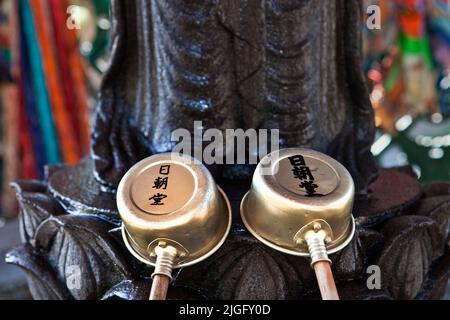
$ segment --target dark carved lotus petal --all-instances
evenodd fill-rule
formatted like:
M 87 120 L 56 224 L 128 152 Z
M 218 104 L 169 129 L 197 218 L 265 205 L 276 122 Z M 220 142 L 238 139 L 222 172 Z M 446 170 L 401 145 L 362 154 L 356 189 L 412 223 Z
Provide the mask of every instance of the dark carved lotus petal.
M 447 288 L 448 282 L 450 275 L 450 252 L 448 249 L 445 254 L 433 264 L 429 273 L 427 281 L 425 284 L 423 289 L 416 298 L 422 300 L 434 300 L 441 299 L 444 295 Z
M 49 263 L 56 270 L 58 277 L 68 283 L 75 283 L 68 288 L 74 298 L 82 300 L 89 299 L 100 299 L 109 288 L 123 280 L 131 277 L 131 269 L 127 262 L 127 254 L 108 232 L 112 228 L 111 224 L 91 215 L 65 215 L 58 217 L 51 217 L 40 226 L 36 233 L 35 240 L 37 248 L 45 252 Z
M 27 274 L 27 278 L 30 291 L 34 299 L 39 300 L 66 300 L 72 298 L 66 287 L 62 285 L 49 264 L 47 262 L 41 255 L 37 253 L 31 245 L 25 244 L 15 249 L 7 254 L 6 261 L 8 263 L 14 264 L 22 268 Z
M 449 234 L 450 220 L 450 195 L 443 195 L 441 196 L 436 196 L 423 199 L 420 203 L 411 210 L 411 213 L 432 218 L 437 224 L 439 229 L 439 235 L 443 240 L 447 238 Z
M 369 199 L 361 200 L 355 202 L 354 213 L 359 223 L 364 226 L 372 226 L 377 225 L 391 218 L 399 215 L 404 210 L 408 208 L 416 202 L 421 197 L 421 188 L 419 182 L 409 174 L 393 169 L 385 169 L 380 171 L 379 177 L 374 183 L 369 186 Z
M 11 185 L 16 189 L 18 202 L 19 202 L 21 212 L 20 219 L 21 237 L 23 242 L 28 242 L 32 240 L 35 234 L 36 230 L 43 221 L 50 217 L 65 214 L 64 210 L 54 198 L 45 193 L 44 185 L 40 183 L 22 183 L 18 182 Z
M 283 261 L 278 259 L 275 255 L 269 254 L 262 246 L 257 246 L 244 255 L 230 262 L 234 264 L 232 272 L 225 272 L 221 280 L 225 284 L 230 284 L 227 290 L 222 290 L 221 294 L 221 298 L 226 299 L 235 299 L 239 300 L 248 299 L 263 299 L 280 298 L 285 299 L 289 297 L 283 295 L 287 290 L 284 289 L 288 286 L 284 275 L 284 271 L 294 275 L 295 270 L 290 265 Z M 302 287 L 298 278 L 298 290 Z M 263 292 L 271 292 L 272 297 Z
M 55 173 L 60 170 L 62 170 L 67 167 L 67 164 L 61 163 L 58 163 L 54 164 L 49 164 L 44 167 L 45 180 L 48 182 L 49 178 Z
M 112 288 L 103 296 L 102 300 L 147 300 L 149 299 L 152 282 L 151 279 L 141 279 L 137 280 L 125 280 L 116 285 Z M 169 288 L 167 300 L 205 300 L 205 297 L 202 296 L 197 292 L 191 289 L 183 287 L 174 287 L 172 286 Z
M 25 192 L 44 193 L 47 191 L 47 184 L 44 182 L 36 180 L 19 180 L 12 183 L 11 182 L 11 187 L 17 192 L 15 193 L 21 194 Z
M 365 228 L 361 228 L 359 235 L 361 247 L 364 251 L 364 256 L 365 260 L 364 261 L 365 265 L 372 265 L 377 263 L 382 252 L 384 243 L 384 239 L 383 234 L 377 231 L 371 229 Z
M 192 288 L 209 297 L 219 299 L 294 299 L 300 295 L 303 287 L 301 277 L 311 273 L 308 260 L 301 258 L 293 259 L 264 246 L 254 239 L 244 236 L 235 236 L 227 241 L 225 245 L 215 254 L 207 260 L 194 267 L 183 269 L 175 281 L 175 286 L 186 286 Z M 304 268 L 305 272 L 299 270 Z
M 361 234 L 365 232 L 364 229 L 358 226 L 353 239 L 348 246 L 334 256 L 331 257 L 333 264 L 334 274 L 336 278 L 340 281 L 348 281 L 356 279 L 361 277 L 364 271 L 365 253 L 362 246 L 361 238 Z
M 341 300 L 392 300 L 392 298 L 389 294 L 382 290 L 369 290 L 366 283 L 363 281 L 355 281 L 353 282 L 349 282 L 337 285 Z
M 404 216 L 390 219 L 383 228 L 382 231 L 385 237 L 385 245 L 378 264 L 381 269 L 382 276 L 381 280 L 384 291 L 385 290 L 396 299 L 413 299 L 419 292 L 424 284 L 428 270 L 433 261 L 441 250 L 444 244 L 438 234 L 438 228 L 435 222 L 429 218 L 418 216 Z
M 119 283 L 106 292 L 102 299 L 103 300 L 148 300 L 150 294 L 151 286 L 151 280 L 124 280 Z
M 430 197 L 446 195 L 450 195 L 450 183 L 446 182 L 433 182 L 428 184 L 423 187 L 424 196 L 426 197 Z
M 48 184 L 50 193 L 60 202 L 67 212 L 74 214 L 83 213 L 96 215 L 113 223 L 117 224 L 120 222 L 115 199 L 115 194 L 111 192 L 105 192 L 95 178 L 93 174 L 93 162 L 91 158 L 86 158 L 78 164 L 73 166 L 68 165 L 51 173 Z

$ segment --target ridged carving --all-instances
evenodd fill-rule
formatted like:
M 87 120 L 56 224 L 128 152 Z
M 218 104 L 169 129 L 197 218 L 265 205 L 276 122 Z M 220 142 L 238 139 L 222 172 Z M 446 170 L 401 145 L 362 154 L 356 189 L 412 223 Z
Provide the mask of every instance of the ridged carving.
M 92 146 L 96 179 L 105 186 L 114 189 L 123 175 L 137 160 L 155 153 L 171 151 L 176 142 L 171 141 L 171 132 L 180 128 L 194 132 L 194 121 L 202 121 L 203 129 L 279 129 L 281 147 L 310 147 L 330 154 L 342 162 L 352 172 L 360 193 L 364 194 L 368 183 L 376 176 L 376 170 L 370 150 L 374 132 L 373 115 L 360 68 L 360 24 L 362 13 L 360 4 L 357 0 L 347 1 L 281 1 L 277 0 L 229 1 L 135 1 L 113 0 L 115 33 L 111 67 L 105 77 L 95 120 Z M 248 178 L 252 171 L 241 171 L 241 178 Z

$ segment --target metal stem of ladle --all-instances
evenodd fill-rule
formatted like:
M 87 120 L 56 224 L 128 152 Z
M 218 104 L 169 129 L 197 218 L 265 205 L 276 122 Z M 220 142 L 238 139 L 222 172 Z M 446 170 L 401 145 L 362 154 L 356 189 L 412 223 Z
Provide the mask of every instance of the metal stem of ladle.
M 305 234 L 305 240 L 307 244 L 311 259 L 311 265 L 315 272 L 321 294 L 323 300 L 339 300 L 339 298 L 331 268 L 332 263 L 328 256 L 326 248 L 326 242 L 328 236 L 326 232 L 318 227 Z
M 174 265 L 175 260 L 178 255 L 177 249 L 172 246 L 168 245 L 164 243 L 159 243 L 154 252 L 157 258 L 156 262 L 155 269 L 152 275 L 152 286 L 150 295 L 149 300 L 166 300 L 168 290 L 170 283 L 172 280 L 172 272 Z

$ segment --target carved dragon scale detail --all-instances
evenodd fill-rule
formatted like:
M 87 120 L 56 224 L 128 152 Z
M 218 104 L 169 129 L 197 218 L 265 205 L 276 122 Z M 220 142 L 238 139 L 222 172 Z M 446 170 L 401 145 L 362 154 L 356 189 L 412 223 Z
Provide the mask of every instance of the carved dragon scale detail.
M 205 128 L 280 129 L 281 147 L 309 147 L 329 154 L 344 164 L 355 179 L 359 196 L 354 213 L 357 218 L 357 236 L 344 251 L 332 257 L 338 287 L 343 299 L 436 299 L 442 297 L 450 272 L 449 236 L 450 208 L 450 184 L 438 183 L 421 186 L 408 168 L 378 171 L 370 152 L 374 131 L 373 114 L 361 71 L 360 32 L 362 8 L 358 0 L 314 1 L 267 0 L 143 1 L 112 0 L 114 27 L 111 65 L 105 76 L 95 115 L 91 155 L 75 166 L 55 165 L 47 167 L 46 181 L 22 181 L 14 184 L 21 207 L 21 231 L 23 245 L 8 254 L 7 261 L 23 268 L 27 272 L 31 292 L 35 299 L 147 299 L 151 284 L 150 269 L 136 262 L 125 248 L 117 232 L 120 221 L 115 204 L 115 189 L 123 174 L 136 162 L 152 154 L 171 150 L 174 145 L 170 140 L 172 129 L 183 128 L 193 131 L 193 121 L 202 121 Z M 261 245 L 244 230 L 238 214 L 239 203 L 249 186 L 252 167 L 223 165 L 209 168 L 232 202 L 235 221 L 232 232 L 223 248 L 205 262 L 178 272 L 170 292 L 173 299 L 318 299 L 313 273 L 306 259 L 283 255 Z M 367 290 L 367 266 L 380 265 L 382 273 L 382 290 Z M 76 270 L 82 274 L 81 283 L 72 283 Z

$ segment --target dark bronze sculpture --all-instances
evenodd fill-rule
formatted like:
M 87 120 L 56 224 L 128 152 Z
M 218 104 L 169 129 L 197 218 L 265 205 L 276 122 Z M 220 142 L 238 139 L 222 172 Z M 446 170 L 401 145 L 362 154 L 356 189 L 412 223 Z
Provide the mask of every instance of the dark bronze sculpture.
M 19 182 L 15 184 L 21 208 L 23 246 L 11 252 L 6 259 L 27 271 L 32 295 L 38 299 L 147 299 L 151 284 L 150 275 L 152 271 L 135 261 L 124 247 L 116 229 L 120 224 L 115 203 L 115 189 L 124 173 L 137 161 L 152 154 L 171 150 L 175 144 L 170 139 L 172 130 L 180 128 L 193 130 L 193 122 L 201 120 L 206 128 L 255 128 L 280 129 L 281 147 L 302 146 L 328 153 L 346 166 L 355 180 L 359 196 L 354 214 L 357 219 L 357 234 L 349 247 L 333 257 L 336 280 L 343 299 L 435 299 L 441 297 L 450 273 L 448 229 L 450 218 L 450 188 L 448 184 L 433 184 L 422 188 L 408 169 L 382 170 L 378 173 L 370 152 L 374 131 L 373 115 L 361 72 L 360 33 L 363 12 L 358 0 L 316 1 L 249 0 L 245 1 L 138 1 L 115 0 L 112 5 L 115 25 L 111 66 L 105 77 L 94 123 L 91 155 L 76 166 L 48 166 L 46 181 Z M 317 299 L 318 295 L 313 274 L 307 259 L 285 256 L 261 245 L 244 230 L 238 214 L 239 204 L 250 183 L 251 168 L 219 165 L 212 168 L 217 181 L 229 196 L 234 209 L 234 228 L 224 247 L 208 260 L 192 268 L 179 271 L 171 289 L 172 298 L 213 299 Z M 382 289 L 368 290 L 366 268 L 371 265 L 379 265 L 382 275 Z

